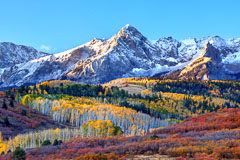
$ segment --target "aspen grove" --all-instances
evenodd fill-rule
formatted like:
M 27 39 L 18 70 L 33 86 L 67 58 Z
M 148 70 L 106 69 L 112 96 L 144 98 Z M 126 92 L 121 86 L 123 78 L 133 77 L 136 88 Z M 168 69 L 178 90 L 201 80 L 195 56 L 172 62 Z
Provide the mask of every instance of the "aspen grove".
M 62 95 L 56 98 L 55 96 L 47 95 L 42 96 L 40 95 L 36 95 L 26 94 L 20 101 L 25 105 L 29 105 L 31 109 L 35 109 L 46 115 L 51 116 L 55 121 L 63 123 L 70 123 L 72 126 L 79 127 L 91 120 L 111 120 L 115 126 L 119 126 L 122 130 L 124 135 L 142 135 L 150 131 L 150 129 L 168 126 L 168 120 L 162 120 L 134 110 L 129 108 L 124 107 L 120 107 L 110 104 L 99 103 L 92 99 L 88 99 L 70 96 Z
M 58 128 L 54 129 L 50 129 L 33 132 L 18 135 L 13 138 L 11 138 L 7 141 L 3 141 L 1 135 L 0 136 L 0 145 L 1 143 L 0 151 L 5 153 L 9 150 L 15 150 L 15 148 L 19 146 L 20 147 L 25 149 L 29 148 L 33 148 L 40 147 L 43 143 L 44 145 L 44 141 L 49 140 L 51 144 L 54 144 L 54 141 L 68 142 L 72 138 L 93 137 L 106 137 L 104 138 L 111 136 L 119 136 L 123 133 L 119 127 L 114 126 L 112 121 L 99 120 L 97 121 L 90 121 L 86 124 L 83 124 L 81 127 L 77 128 L 68 128 L 60 129 Z

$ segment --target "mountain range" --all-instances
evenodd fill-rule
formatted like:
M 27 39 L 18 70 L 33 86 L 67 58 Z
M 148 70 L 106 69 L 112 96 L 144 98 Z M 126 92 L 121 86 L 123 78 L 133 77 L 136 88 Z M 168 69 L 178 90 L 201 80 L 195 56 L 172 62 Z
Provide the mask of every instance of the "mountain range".
M 130 25 L 126 25 L 115 35 L 108 39 L 94 39 L 87 43 L 61 53 L 51 54 L 40 52 L 30 47 L 15 44 L 7 42 L 0 43 L 0 88 L 12 86 L 19 86 L 27 83 L 32 84 L 55 79 L 67 79 L 85 83 L 99 84 L 107 82 L 117 78 L 130 77 L 147 77 L 163 75 L 169 78 L 176 79 L 191 79 L 196 78 L 206 80 L 214 80 L 233 79 L 235 80 L 240 78 L 240 38 L 236 39 L 224 39 L 218 36 L 212 36 L 201 38 L 190 38 L 179 41 L 170 37 L 161 38 L 153 43 L 140 33 L 137 29 Z

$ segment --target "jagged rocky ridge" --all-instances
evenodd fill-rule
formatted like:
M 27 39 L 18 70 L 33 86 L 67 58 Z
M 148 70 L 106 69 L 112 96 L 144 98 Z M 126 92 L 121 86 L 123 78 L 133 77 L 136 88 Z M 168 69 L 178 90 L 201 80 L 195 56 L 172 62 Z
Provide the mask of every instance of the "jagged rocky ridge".
M 234 47 L 230 46 L 226 47 L 227 45 L 216 46 L 213 41 L 209 41 L 205 46 L 200 56 L 193 61 L 188 65 L 179 71 L 173 73 L 166 76 L 166 78 L 175 79 L 192 79 L 213 80 L 218 80 L 231 79 L 235 80 L 240 79 L 240 59 L 239 44 L 239 40 L 237 46 Z
M 48 80 L 57 79 L 68 79 L 86 83 L 104 83 L 117 78 L 127 77 L 150 76 L 165 74 L 169 74 L 176 78 L 191 78 L 194 76 L 204 79 L 237 79 L 239 74 L 240 54 L 240 39 L 223 39 L 217 36 L 201 38 L 199 39 L 191 38 L 180 41 L 175 40 L 171 37 L 165 38 L 160 38 L 157 42 L 152 43 L 135 28 L 129 25 L 125 25 L 118 33 L 107 40 L 99 39 L 95 39 L 87 43 L 70 50 L 60 53 L 39 58 L 4 68 L 1 74 L 1 83 L 0 87 L 14 86 L 18 86 L 24 83 L 37 83 Z M 190 66 L 194 64 L 194 68 Z M 224 74 L 219 76 L 216 74 Z

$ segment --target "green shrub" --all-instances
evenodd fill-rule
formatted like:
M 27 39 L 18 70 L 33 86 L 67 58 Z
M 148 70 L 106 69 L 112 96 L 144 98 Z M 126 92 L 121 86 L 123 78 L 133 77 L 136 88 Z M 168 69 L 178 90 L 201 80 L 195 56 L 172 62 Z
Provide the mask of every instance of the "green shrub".
M 26 158 L 26 154 L 24 150 L 19 147 L 17 147 L 13 153 L 13 154 L 12 158 L 18 160 L 25 160 Z
M 42 147 L 43 146 L 51 145 L 51 144 L 50 140 L 46 140 L 42 143 Z

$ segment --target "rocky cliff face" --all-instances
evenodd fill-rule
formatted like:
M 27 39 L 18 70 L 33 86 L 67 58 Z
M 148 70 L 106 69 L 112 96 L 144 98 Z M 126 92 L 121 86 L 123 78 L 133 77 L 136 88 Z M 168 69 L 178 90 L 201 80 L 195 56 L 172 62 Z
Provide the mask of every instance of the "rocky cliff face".
M 240 78 L 240 59 L 239 44 L 239 40 L 235 45 L 234 43 L 234 47 L 230 45 L 223 45 L 219 46 L 215 45 L 213 41 L 209 41 L 205 46 L 205 47 L 202 52 L 202 54 L 191 63 L 179 71 L 171 74 L 167 76 L 168 78 L 179 79 L 193 79 L 195 78 L 205 80 L 220 80 L 229 79 L 236 80 Z
M 37 83 L 48 80 L 55 79 L 68 79 L 88 83 L 104 83 L 117 78 L 128 77 L 151 76 L 163 74 L 174 74 L 175 78 L 190 78 L 190 73 L 198 78 L 216 79 L 214 78 L 225 79 L 229 75 L 235 75 L 237 79 L 240 61 L 240 39 L 232 39 L 226 40 L 216 36 L 212 37 L 207 37 L 199 39 L 191 38 L 180 41 L 175 40 L 171 37 L 165 38 L 160 38 L 156 43 L 152 43 L 135 28 L 129 25 L 125 25 L 118 33 L 108 40 L 96 39 L 73 49 L 60 53 L 39 58 L 22 63 L 14 65 L 4 69 L 1 74 L 1 87 L 20 85 L 24 83 Z M 227 76 L 213 76 L 220 71 Z M 230 76 L 230 78 L 235 78 Z

